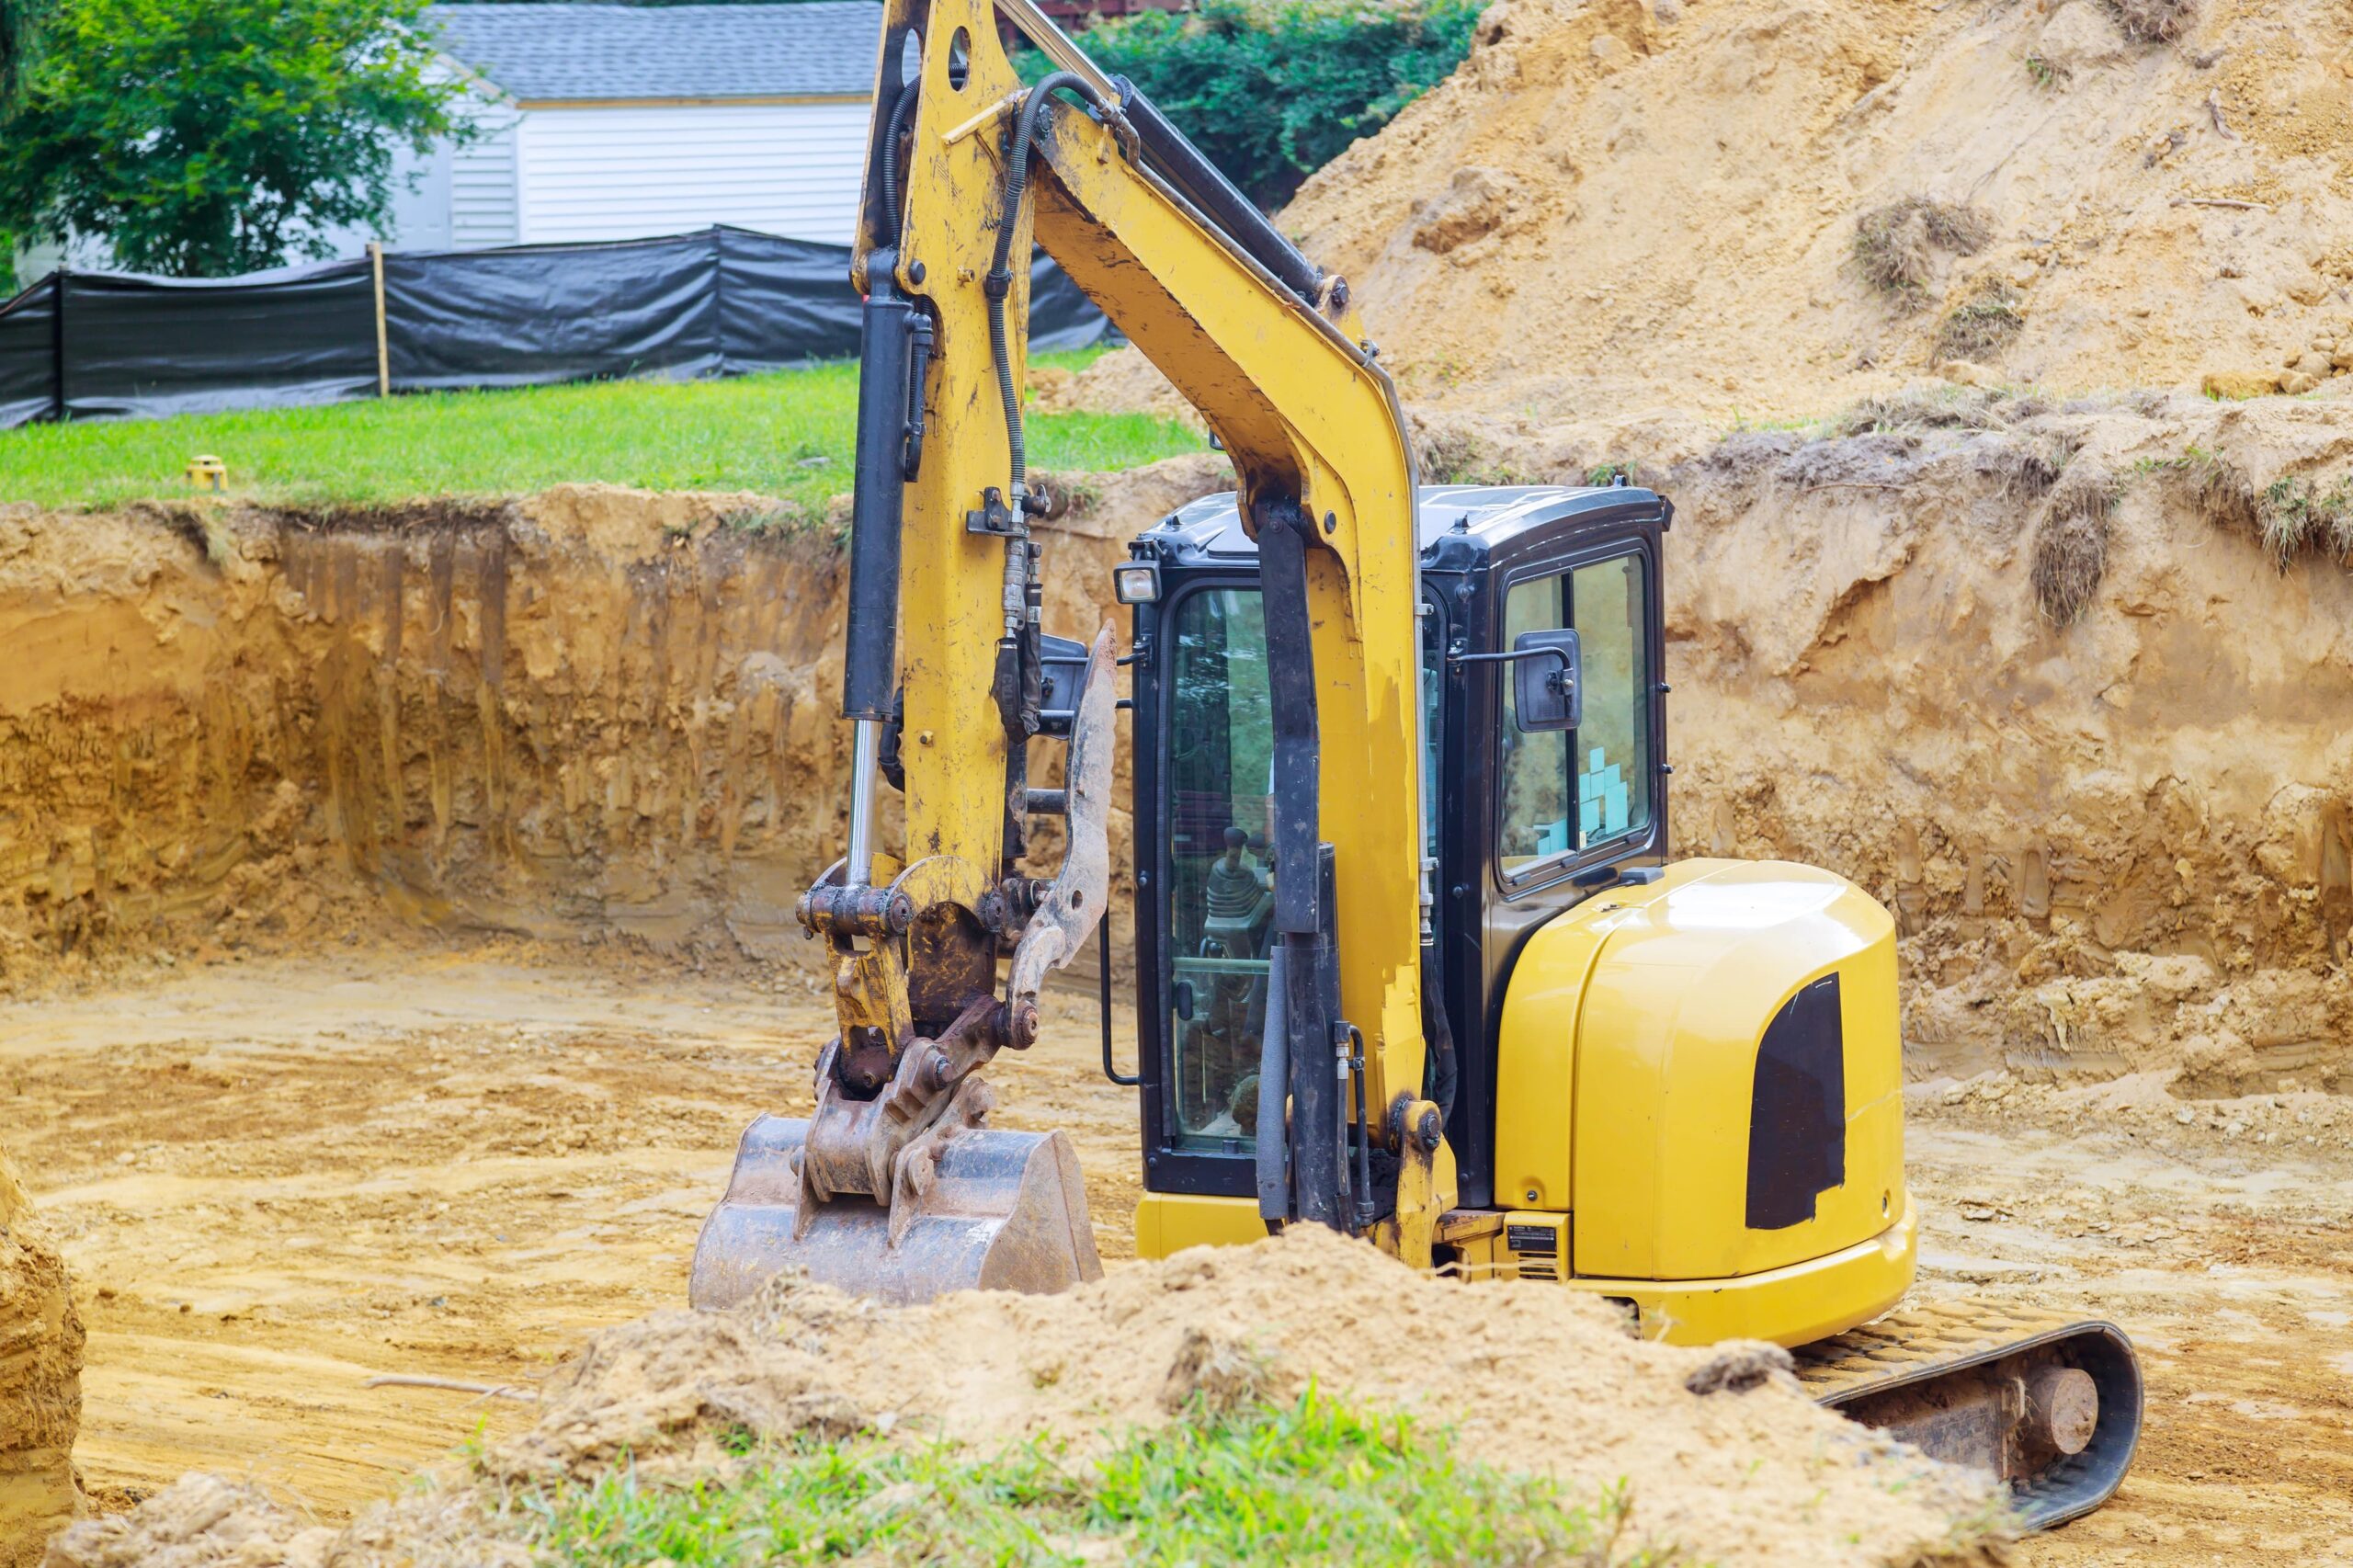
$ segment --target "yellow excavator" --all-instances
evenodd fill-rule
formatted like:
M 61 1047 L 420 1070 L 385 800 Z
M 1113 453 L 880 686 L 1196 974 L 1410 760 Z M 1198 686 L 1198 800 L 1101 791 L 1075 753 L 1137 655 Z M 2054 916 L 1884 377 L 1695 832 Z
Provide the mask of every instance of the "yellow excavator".
M 1672 506 L 1641 487 L 1420 487 L 1398 400 L 1338 278 L 1313 265 L 1129 82 L 1106 76 L 1029 0 L 887 0 L 852 280 L 865 296 L 845 680 L 854 761 L 847 853 L 800 900 L 800 920 L 830 951 L 840 1032 L 819 1056 L 813 1116 L 756 1119 L 696 1249 L 691 1300 L 724 1307 L 785 1267 L 891 1301 L 970 1288 L 1059 1290 L 1101 1272 L 1069 1140 L 990 1128 L 986 1063 L 1036 1040 L 1040 985 L 1108 926 L 1116 645 L 1050 637 L 1040 624 L 1040 494 L 1025 470 L 1022 398 L 1029 257 L 1041 247 L 1200 411 L 1239 483 L 1142 530 L 1114 584 L 1131 611 L 1138 1004 L 1143 1256 L 1316 1223 L 1363 1237 L 1414 1269 L 1548 1282 L 1620 1301 L 1644 1334 L 1683 1344 L 1744 1335 L 1790 1346 L 1816 1396 L 1862 1421 L 2008 1479 L 2031 1523 L 2075 1517 L 2114 1492 L 2136 1447 L 2143 1392 L 2132 1348 L 2113 1325 L 1961 1305 L 1889 1315 L 1914 1283 L 1919 1216 L 1904 1184 L 1895 930 L 1888 912 L 1840 875 L 1791 864 L 1669 858 L 1662 574 Z M 904 858 L 877 844 L 875 801 L 885 779 L 905 795 Z M 1040 818 L 1059 817 L 1064 853 L 1051 879 L 1022 871 Z M 1031 751 L 1064 744 L 1060 785 L 1032 785 Z M 1001 40 L 1009 26 L 1042 62 L 1025 83 Z

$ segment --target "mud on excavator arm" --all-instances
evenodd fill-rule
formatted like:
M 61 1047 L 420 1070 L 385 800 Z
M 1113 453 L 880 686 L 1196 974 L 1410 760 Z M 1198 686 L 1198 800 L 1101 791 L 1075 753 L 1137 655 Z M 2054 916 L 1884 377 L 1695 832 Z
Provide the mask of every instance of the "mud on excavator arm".
M 833 946 L 840 1036 L 821 1057 L 817 1109 L 808 1123 L 765 1117 L 747 1134 L 729 1193 L 698 1246 L 693 1295 L 700 1305 L 735 1300 L 784 1263 L 899 1300 L 983 1283 L 1051 1290 L 1097 1271 L 1083 1198 L 1067 1140 L 987 1130 L 984 1063 L 1035 1039 L 1038 987 L 1106 910 L 1111 710 L 1108 627 L 1098 636 L 1070 731 L 1065 863 L 1050 883 L 1024 880 L 1028 738 L 1038 731 L 1039 558 L 1020 420 L 1029 250 L 1042 247 L 1199 411 L 1231 458 L 1262 563 L 1275 724 L 1275 941 L 1260 1166 L 1261 1214 L 1374 1232 L 1390 1249 L 1427 1265 L 1432 1225 L 1452 1199 L 1452 1165 L 1425 1083 L 1420 975 L 1430 891 L 1421 852 L 1415 474 L 1395 392 L 1347 305 L 1347 286 L 1302 258 L 1131 86 L 1105 77 L 1027 0 L 888 0 L 853 278 L 867 293 L 844 710 L 856 725 L 850 852 L 801 903 L 803 924 Z M 872 779 L 894 750 L 906 799 L 905 865 L 880 857 L 873 841 Z M 999 13 L 1041 50 L 1051 70 L 1026 88 L 999 42 Z M 1366 1166 L 1376 1142 L 1397 1160 L 1396 1199 L 1377 1214 Z

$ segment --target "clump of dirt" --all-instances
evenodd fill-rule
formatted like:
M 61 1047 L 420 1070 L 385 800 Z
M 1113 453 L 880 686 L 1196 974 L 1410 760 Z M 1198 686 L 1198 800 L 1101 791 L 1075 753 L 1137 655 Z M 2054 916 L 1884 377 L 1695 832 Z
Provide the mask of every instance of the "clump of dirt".
M 2353 117 L 2344 89 L 2353 57 L 2336 0 L 2200 7 L 2183 0 L 2060 0 L 1942 7 L 1870 0 L 1506 0 L 1484 12 L 1469 57 L 1450 78 L 1308 180 L 1281 221 L 1318 261 L 1343 273 L 1407 396 L 1506 415 L 1597 417 L 1665 403 L 1705 416 L 1813 415 L 1894 387 L 1953 352 L 1938 323 L 1989 281 L 2011 291 L 2004 377 L 2075 392 L 2122 385 L 2304 391 L 2339 377 L 2353 251 L 2334 238 L 2353 230 Z
M 36 1213 L 6 1152 L 0 1150 L 0 1568 L 25 1568 L 40 1561 L 47 1539 L 85 1509 L 72 1458 L 81 1411 L 80 1378 L 85 1333 L 56 1243 Z
M 2035 542 L 2031 576 L 2036 596 L 2046 616 L 2060 626 L 2073 623 L 2089 608 L 2107 569 L 2112 515 L 2119 496 L 2115 478 L 2094 460 L 2071 464 L 2050 495 Z
M 2018 292 L 2007 282 L 1999 278 L 1985 278 L 1947 313 L 1939 324 L 1932 353 L 1938 361 L 1962 361 L 1980 364 L 1997 358 L 2018 336 L 2024 325 Z
M 919 1308 L 885 1308 L 801 1281 L 781 1280 L 737 1314 L 667 1312 L 598 1335 L 548 1383 L 540 1416 L 529 1432 L 486 1448 L 480 1475 L 495 1487 L 590 1478 L 627 1452 L 642 1476 L 676 1480 L 722 1471 L 743 1433 L 835 1435 L 852 1429 L 926 1444 L 943 1437 L 987 1450 L 1051 1432 L 1083 1457 L 1132 1431 L 1163 1424 L 1194 1394 L 1282 1398 L 1312 1378 L 1324 1392 L 1449 1424 L 1464 1454 L 1593 1492 L 1623 1480 L 1632 1503 L 1627 1539 L 1706 1561 L 1799 1565 L 1911 1563 L 2001 1539 L 1989 1483 L 1844 1421 L 1811 1403 L 1772 1347 L 1735 1344 L 1699 1351 L 1638 1343 L 1603 1303 L 1538 1283 L 1505 1282 L 1476 1290 L 1407 1272 L 1368 1247 L 1311 1226 L 1247 1248 L 1194 1250 L 1052 1298 L 964 1293 Z M 335 1562 L 440 1561 L 453 1532 L 446 1494 L 363 1517 L 328 1552 Z M 187 1516 L 189 1482 L 119 1522 L 79 1528 L 60 1545 L 60 1562 L 100 1568 L 130 1558 L 85 1552 L 84 1541 L 130 1541 Z M 420 1552 L 408 1521 L 429 1515 L 442 1546 Z M 245 1531 L 255 1513 L 229 1515 Z
M 1992 238 L 1992 221 L 1981 210 L 1914 195 L 1865 212 L 1858 223 L 1853 246 L 1856 259 L 1866 279 L 1880 290 L 1913 302 L 1934 276 L 1938 256 L 1975 256 Z
M 2104 0 L 2126 37 L 2139 42 L 2171 43 L 2194 28 L 2200 13 L 2199 0 Z
M 300 1516 L 258 1488 L 202 1472 L 191 1472 L 165 1491 L 141 1503 L 134 1513 L 92 1519 L 67 1531 L 51 1545 L 45 1568 L 324 1568 L 336 1532 L 331 1528 L 306 1525 Z

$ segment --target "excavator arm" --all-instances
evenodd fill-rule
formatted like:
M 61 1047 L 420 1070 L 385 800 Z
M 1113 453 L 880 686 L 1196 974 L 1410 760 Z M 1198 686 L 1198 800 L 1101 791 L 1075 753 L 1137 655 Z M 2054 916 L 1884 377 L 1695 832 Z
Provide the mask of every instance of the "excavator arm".
M 988 1130 L 983 1066 L 1035 1039 L 1038 986 L 1074 952 L 1107 908 L 1111 630 L 1098 634 L 1070 727 L 1064 865 L 1043 884 L 1020 874 L 1030 810 L 1056 799 L 1028 785 L 1029 740 L 1040 729 L 1039 498 L 1026 468 L 1021 410 L 1029 255 L 1041 247 L 1201 413 L 1234 465 L 1245 523 L 1258 541 L 1272 691 L 1275 905 L 1257 1161 L 1261 1215 L 1364 1232 L 1422 1264 L 1453 1181 L 1436 1108 L 1422 1098 L 1426 1057 L 1419 992 L 1430 897 L 1422 844 L 1415 473 L 1394 391 L 1347 304 L 1347 287 L 1303 259 L 1138 93 L 1105 75 L 1026 0 L 888 0 L 853 278 L 867 294 L 844 711 L 855 726 L 849 853 L 801 901 L 802 921 L 832 947 L 841 1035 L 823 1054 L 813 1118 L 756 1122 L 697 1256 L 696 1301 L 732 1301 L 788 1261 L 859 1289 L 906 1299 L 982 1283 L 1054 1290 L 1097 1267 L 1067 1141 Z M 874 780 L 894 753 L 906 800 L 904 864 L 875 845 Z M 998 41 L 1000 14 L 1041 51 L 1047 67 L 1026 85 Z M 1368 1154 L 1377 1144 L 1398 1174 L 1375 1196 Z M 928 1222 L 961 1187 L 953 1225 Z

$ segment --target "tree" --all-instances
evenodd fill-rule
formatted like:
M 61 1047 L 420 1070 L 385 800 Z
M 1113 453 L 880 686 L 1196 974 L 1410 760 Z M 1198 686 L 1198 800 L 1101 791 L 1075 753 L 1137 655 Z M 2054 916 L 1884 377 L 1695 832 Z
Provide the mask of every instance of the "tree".
M 1483 0 L 1201 0 L 1198 9 L 1185 14 L 1148 10 L 1098 23 L 1086 31 L 1082 46 L 1108 73 L 1129 76 L 1242 190 L 1265 209 L 1286 203 L 1305 176 L 1386 122 L 1421 93 L 1443 80 L 1464 58 Z
M 0 229 L 58 237 L 70 231 L 105 236 L 119 262 L 135 269 L 183 276 L 220 276 L 282 264 L 290 254 L 327 255 L 326 229 L 385 224 L 390 218 L 392 159 L 401 143 L 423 153 L 438 137 L 464 134 L 450 108 L 460 88 L 436 76 L 420 0 L 0 0 L 13 17 L 32 14 L 39 31 L 13 92 L 0 82 Z
M 0 0 L 0 109 L 4 109 L 11 103 L 35 48 L 40 22 L 49 7 L 49 0 Z

